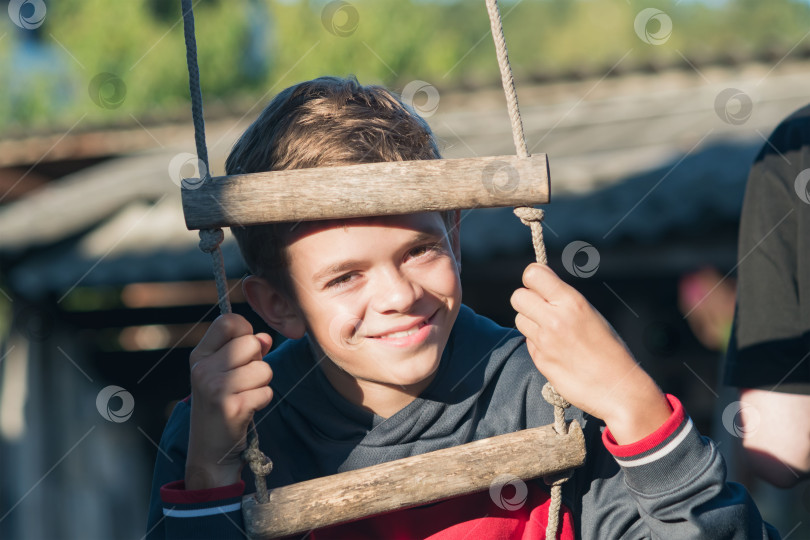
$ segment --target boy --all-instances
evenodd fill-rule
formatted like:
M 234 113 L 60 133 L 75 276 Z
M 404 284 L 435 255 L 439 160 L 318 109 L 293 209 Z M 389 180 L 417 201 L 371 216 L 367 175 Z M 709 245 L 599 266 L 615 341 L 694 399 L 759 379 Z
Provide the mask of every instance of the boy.
M 553 422 L 553 409 L 540 395 L 547 378 L 576 408 L 571 415 L 583 425 L 589 453 L 587 461 L 564 486 L 560 538 L 611 538 L 762 538 L 779 536 L 762 521 L 756 508 L 742 487 L 725 483 L 723 462 L 712 443 L 699 437 L 676 398 L 664 396 L 588 302 L 547 268 L 532 263 L 523 275 L 524 287 L 513 294 L 517 331 L 501 328 L 462 305 L 459 272 L 459 211 L 233 229 L 252 275 L 242 285 L 251 307 L 271 326 L 290 339 L 267 357 L 271 344 L 268 334 L 253 334 L 250 324 L 237 314 L 218 317 L 190 357 L 192 396 L 177 406 L 164 433 L 155 470 L 148 530 L 149 538 L 242 538 L 240 502 L 248 475 L 239 458 L 254 411 L 261 448 L 275 463 L 267 482 L 271 488 Z M 228 174 L 393 160 L 440 159 L 439 151 L 427 124 L 384 88 L 360 86 L 356 80 L 325 77 L 290 87 L 277 96 L 236 144 L 226 163 Z M 540 480 L 528 482 L 517 501 L 513 495 L 475 494 L 312 532 L 313 538 L 544 538 L 549 502 L 548 488 Z M 603 436 L 597 418 L 608 424 Z

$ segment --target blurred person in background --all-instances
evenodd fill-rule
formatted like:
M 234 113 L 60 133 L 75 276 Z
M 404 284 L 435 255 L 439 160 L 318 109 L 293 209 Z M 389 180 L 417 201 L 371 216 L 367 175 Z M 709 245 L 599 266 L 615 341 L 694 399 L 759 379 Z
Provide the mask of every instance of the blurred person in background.
M 724 368 L 723 383 L 739 389 L 739 411 L 745 459 L 752 472 L 777 487 L 789 488 L 810 476 L 810 182 L 810 106 L 805 106 L 784 120 L 773 132 L 755 160 L 749 175 L 741 219 L 738 250 L 737 304 Z

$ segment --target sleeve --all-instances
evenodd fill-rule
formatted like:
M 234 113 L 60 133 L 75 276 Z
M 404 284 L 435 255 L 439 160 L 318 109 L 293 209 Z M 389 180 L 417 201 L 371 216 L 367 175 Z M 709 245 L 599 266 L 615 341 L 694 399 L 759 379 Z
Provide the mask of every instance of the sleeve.
M 186 540 L 206 538 L 231 539 L 243 539 L 247 536 L 244 530 L 241 508 L 241 501 L 245 486 L 243 481 L 233 485 L 213 489 L 189 491 L 185 490 L 184 479 L 188 438 L 190 407 L 186 401 L 181 401 L 174 409 L 161 438 L 153 476 L 146 534 L 146 540 Z
M 747 183 L 739 231 L 737 302 L 733 328 L 726 359 L 723 379 L 725 384 L 742 388 L 759 388 L 774 391 L 796 392 L 801 386 L 810 384 L 810 301 L 810 204 L 802 198 L 801 187 L 806 191 L 810 186 L 802 185 L 800 173 L 810 168 L 810 108 L 805 108 L 778 126 L 754 162 Z
M 753 538 L 772 539 L 779 538 L 777 531 L 763 521 L 752 499 L 740 484 L 726 483 L 724 462 L 713 443 L 699 434 L 678 400 L 673 396 L 667 395 L 673 414 L 658 430 L 642 440 L 630 445 L 618 445 L 606 428 L 601 435 L 603 444 L 591 445 L 585 475 L 592 480 L 583 490 L 578 527 L 582 538 L 665 538 L 669 540 L 703 538 L 749 539 Z

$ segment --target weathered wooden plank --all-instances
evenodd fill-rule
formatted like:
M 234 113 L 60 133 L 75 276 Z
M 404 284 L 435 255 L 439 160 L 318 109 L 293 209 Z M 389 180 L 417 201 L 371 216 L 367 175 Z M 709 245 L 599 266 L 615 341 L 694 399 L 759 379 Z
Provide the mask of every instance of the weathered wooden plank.
M 546 154 L 538 154 L 527 158 L 512 156 L 390 162 L 279 171 L 217 177 L 204 182 L 194 179 L 184 180 L 182 194 L 186 224 L 189 229 L 253 225 L 265 223 L 346 218 L 485 207 L 533 205 L 547 203 L 549 199 L 549 174 Z
M 253 539 L 278 538 L 386 512 L 420 505 L 464 494 L 490 489 L 497 490 L 507 479 L 516 477 L 525 480 L 556 473 L 581 466 L 585 458 L 584 438 L 579 423 L 572 421 L 567 435 L 557 435 L 551 425 L 519 431 L 365 468 L 307 481 L 271 490 L 268 504 L 258 504 L 253 495 L 244 496 L 242 507 L 248 534 Z

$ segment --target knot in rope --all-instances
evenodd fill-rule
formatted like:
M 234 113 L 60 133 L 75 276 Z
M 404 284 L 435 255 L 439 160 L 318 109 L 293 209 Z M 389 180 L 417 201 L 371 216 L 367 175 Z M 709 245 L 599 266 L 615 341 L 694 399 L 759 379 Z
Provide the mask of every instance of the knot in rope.
M 542 394 L 545 400 L 552 405 L 556 407 L 560 407 L 564 409 L 570 407 L 570 403 L 562 396 L 558 393 L 550 383 L 546 383 L 542 389 Z
M 544 210 L 531 207 L 518 207 L 514 209 L 514 213 L 521 221 L 524 225 L 529 226 L 533 223 L 540 223 L 544 218 Z
M 542 396 L 548 403 L 554 406 L 554 429 L 557 434 L 567 434 L 568 428 L 565 418 L 565 409 L 571 406 L 570 404 L 565 398 L 561 396 L 551 384 L 547 382 L 542 389 Z
M 526 206 L 513 208 L 514 213 L 521 221 L 525 225 L 530 227 L 532 238 L 532 242 L 537 262 L 544 265 L 547 264 L 547 256 L 543 236 L 542 220 L 544 219 L 544 210 Z
M 262 452 L 257 448 L 248 447 L 244 452 L 242 456 L 249 465 L 253 473 L 258 476 L 267 476 L 272 472 L 273 466 L 273 462 Z
M 264 478 L 272 472 L 273 467 L 273 463 L 259 448 L 258 436 L 256 435 L 255 426 L 251 420 L 251 423 L 248 446 L 241 454 L 242 459 L 248 464 L 256 480 L 257 497 L 258 503 L 266 503 L 269 498 L 267 487 Z
M 199 233 L 200 238 L 199 247 L 200 250 L 206 253 L 211 253 L 215 251 L 224 240 L 224 233 L 222 229 L 216 228 L 218 229 L 201 229 Z

